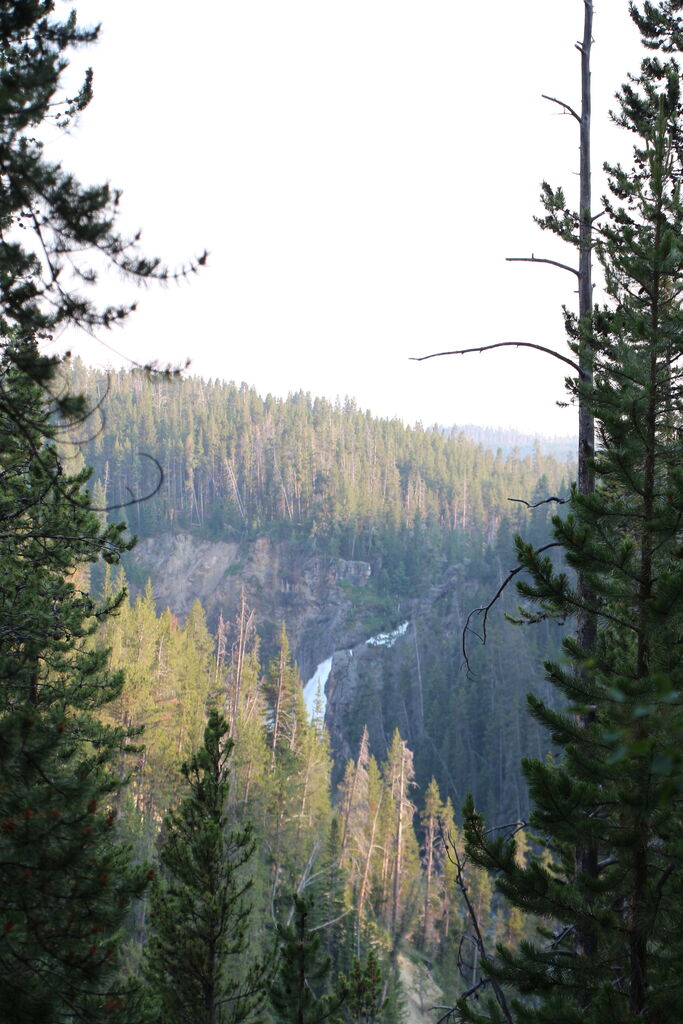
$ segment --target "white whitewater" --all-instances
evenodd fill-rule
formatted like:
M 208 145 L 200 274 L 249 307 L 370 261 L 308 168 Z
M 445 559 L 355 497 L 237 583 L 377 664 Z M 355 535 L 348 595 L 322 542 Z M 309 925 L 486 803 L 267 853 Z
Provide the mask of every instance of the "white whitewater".
M 370 638 L 366 641 L 366 645 L 371 646 L 379 646 L 392 647 L 398 638 L 406 633 L 410 621 L 406 621 L 390 633 L 382 633 Z
M 333 657 L 332 656 L 319 664 L 313 674 L 303 688 L 303 695 L 306 708 L 309 719 L 313 719 L 318 694 L 320 691 L 322 714 L 324 718 L 327 702 L 325 689 L 331 670 Z M 365 641 L 366 645 L 378 647 L 392 647 L 398 638 L 406 633 L 410 623 L 406 621 L 391 632 L 378 634 Z M 353 657 L 353 651 L 349 650 L 349 655 Z
M 327 659 L 318 665 L 313 675 L 304 686 L 303 693 L 304 700 L 308 715 L 311 720 L 313 719 L 319 689 L 322 701 L 322 712 L 323 718 L 325 713 L 327 700 L 326 701 L 325 686 L 329 677 L 333 660 L 332 656 Z

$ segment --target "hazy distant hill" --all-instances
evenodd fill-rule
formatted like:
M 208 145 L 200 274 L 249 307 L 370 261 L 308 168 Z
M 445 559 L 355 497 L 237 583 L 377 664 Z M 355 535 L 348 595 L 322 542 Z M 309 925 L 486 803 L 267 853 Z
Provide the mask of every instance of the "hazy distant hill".
M 483 427 L 472 424 L 452 426 L 446 433 L 455 434 L 461 433 L 478 443 L 495 450 L 500 449 L 506 458 L 515 448 L 522 458 L 533 454 L 536 444 L 544 455 L 551 455 L 561 461 L 575 458 L 577 442 L 576 437 L 572 435 L 551 437 L 546 435 L 522 433 L 513 428 Z

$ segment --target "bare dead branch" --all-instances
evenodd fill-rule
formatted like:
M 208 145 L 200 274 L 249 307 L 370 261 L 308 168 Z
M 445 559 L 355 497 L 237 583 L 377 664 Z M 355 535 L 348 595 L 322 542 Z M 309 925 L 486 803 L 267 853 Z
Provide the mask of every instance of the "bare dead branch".
M 141 497 L 135 496 L 129 487 L 127 489 L 131 496 L 130 500 L 123 502 L 102 507 L 88 506 L 90 511 L 97 512 L 107 512 L 124 508 L 149 500 L 159 492 L 164 482 L 164 472 L 162 467 L 158 460 L 151 454 L 144 452 L 137 452 L 138 457 L 145 458 L 151 461 L 154 465 L 158 473 L 157 481 L 152 490 Z
M 55 430 L 60 431 L 67 431 L 86 422 L 95 412 L 102 412 L 102 420 L 104 420 L 103 406 L 109 395 L 111 387 L 111 375 L 108 371 L 106 374 L 106 387 L 104 393 L 93 406 L 88 406 L 80 417 L 70 417 L 67 422 L 53 424 Z M 56 396 L 58 401 L 63 399 L 68 393 L 68 388 L 66 385 L 60 389 L 60 394 Z M 104 421 L 93 438 L 94 439 L 100 435 L 104 426 Z M 89 443 L 90 437 L 84 442 L 75 442 L 67 441 L 67 443 L 77 444 L 82 443 Z
M 547 503 L 555 502 L 558 504 L 564 504 L 568 502 L 568 498 L 563 499 L 555 496 L 552 496 L 535 503 L 531 503 L 524 499 L 512 498 L 508 497 L 507 501 L 518 503 L 522 503 L 530 509 L 535 509 Z
M 519 832 L 527 827 L 527 822 L 518 818 L 516 821 L 497 826 L 493 826 L 486 830 L 484 834 L 488 835 L 498 831 L 503 831 L 509 829 L 513 830 L 507 838 L 511 839 Z
M 355 908 L 351 907 L 340 914 L 336 917 L 312 928 L 309 931 L 313 932 L 329 927 L 334 924 L 341 920 L 354 910 Z
M 567 935 L 571 934 L 575 930 L 574 925 L 570 924 L 563 927 L 556 933 L 554 935 L 552 940 L 547 947 L 550 950 L 556 950 L 559 945 Z
M 529 257 L 506 257 L 506 262 L 527 262 L 547 264 L 567 271 L 573 274 L 578 278 L 581 276 L 579 270 L 561 262 L 546 258 L 537 258 L 533 254 Z
M 544 346 L 533 343 L 523 342 L 503 342 L 493 344 L 464 349 L 439 352 L 420 357 L 409 357 L 411 361 L 425 361 L 433 358 L 454 355 L 473 353 L 479 353 L 503 347 L 528 348 L 543 352 L 556 358 L 568 364 L 576 371 L 580 373 L 579 365 L 572 359 Z
M 463 899 L 471 925 L 473 934 L 465 936 L 475 947 L 482 958 L 486 958 L 485 946 L 476 912 L 470 899 L 464 875 L 464 869 L 465 863 L 457 848 L 449 837 L 449 846 L 453 855 L 451 859 L 456 867 L 456 883 Z M 513 1024 L 513 1020 L 502 988 L 494 978 L 488 977 L 482 977 L 463 994 L 460 998 L 469 998 L 486 985 L 490 983 L 499 1007 L 508 1024 Z M 458 958 L 460 967 L 462 962 L 459 951 Z
M 462 650 L 467 672 L 470 673 L 470 663 L 467 648 L 467 633 L 473 633 L 485 646 L 487 638 L 487 621 L 489 613 L 508 585 L 517 574 L 523 570 L 524 566 L 520 565 L 511 571 L 499 587 L 492 599 L 487 605 L 476 608 L 470 611 L 466 620 L 462 635 Z M 472 619 L 476 614 L 483 614 L 481 635 L 469 625 Z M 560 542 L 552 542 L 537 549 L 534 554 L 538 555 L 549 549 L 560 546 Z
M 482 978 L 482 979 L 462 994 L 460 998 L 466 999 L 474 995 L 488 984 L 490 983 L 490 979 L 486 978 Z
M 302 873 L 296 888 L 296 894 L 300 896 L 309 883 L 310 876 L 321 846 L 320 840 L 316 839 L 313 844 L 310 855 Z M 294 910 L 293 905 L 287 921 L 287 925 L 290 925 Z
M 564 102 L 556 98 L 543 93 L 541 97 L 562 107 L 565 111 L 574 117 L 581 124 L 581 118 L 577 112 L 570 106 Z
M 15 427 L 27 443 L 27 447 L 33 458 L 45 472 L 48 479 L 46 489 L 37 501 L 41 500 L 52 487 L 72 506 L 82 507 L 82 501 L 74 498 L 67 488 L 63 487 L 59 478 L 62 472 L 61 463 L 52 473 L 43 457 L 42 452 L 31 433 L 31 429 L 41 429 L 40 424 L 25 417 L 22 410 L 13 402 L 10 392 L 6 389 L 2 380 L 0 380 L 0 397 L 4 408 Z M 164 471 L 158 460 L 151 454 L 138 451 L 137 456 L 147 459 L 153 463 L 157 472 L 157 481 L 151 490 L 143 496 L 136 496 L 129 487 L 128 492 L 131 496 L 128 501 L 102 507 L 88 506 L 89 510 L 95 512 L 107 512 L 128 507 L 150 499 L 160 491 L 164 481 Z M 4 521 L 21 516 L 26 510 L 28 506 L 22 506 L 10 516 L 4 516 Z

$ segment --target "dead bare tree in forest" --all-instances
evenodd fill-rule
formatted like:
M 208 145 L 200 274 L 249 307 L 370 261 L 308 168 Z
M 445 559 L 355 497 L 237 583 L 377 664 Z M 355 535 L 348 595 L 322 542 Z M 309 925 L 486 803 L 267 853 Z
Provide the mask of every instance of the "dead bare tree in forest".
M 448 858 L 456 869 L 456 884 L 464 904 L 469 930 L 462 935 L 458 953 L 457 966 L 460 974 L 467 987 L 459 999 L 478 998 L 482 990 L 490 986 L 499 1009 L 506 1024 L 512 1024 L 512 1016 L 504 990 L 495 979 L 478 973 L 478 964 L 487 957 L 485 939 L 477 911 L 471 898 L 465 870 L 467 862 L 465 854 L 459 850 L 453 836 L 445 832 L 441 827 L 442 843 Z M 442 1011 L 435 1024 L 443 1024 L 453 1018 L 456 1007 L 447 1005 L 432 1006 L 433 1011 Z M 488 831 L 510 830 L 510 839 L 525 827 L 526 822 L 518 821 Z M 473 962 L 469 964 L 463 950 L 469 945 L 474 952 Z
M 575 45 L 581 56 L 581 114 L 567 103 L 544 93 L 542 97 L 559 106 L 579 123 L 580 137 L 579 210 L 576 214 L 567 208 L 562 189 L 553 190 L 545 181 L 542 187 L 542 200 L 547 216 L 536 219 L 541 227 L 554 233 L 577 247 L 579 256 L 579 268 L 551 259 L 532 255 L 528 257 L 507 257 L 508 262 L 528 262 L 553 266 L 568 272 L 577 277 L 579 302 L 578 321 L 574 324 L 567 318 L 575 359 L 546 346 L 524 341 L 510 341 L 433 353 L 412 359 L 419 362 L 439 357 L 483 352 L 505 347 L 528 348 L 548 355 L 572 367 L 577 373 L 576 391 L 578 406 L 579 434 L 577 460 L 577 491 L 588 495 L 594 488 L 593 458 L 594 450 L 594 424 L 592 414 L 585 399 L 593 380 L 592 309 L 592 242 L 594 217 L 591 211 L 591 80 L 590 63 L 592 42 L 593 0 L 584 0 L 584 24 L 583 39 Z
M 579 213 L 568 210 L 562 189 L 553 190 L 546 181 L 542 187 L 542 201 L 547 216 L 535 219 L 541 227 L 554 233 L 577 248 L 579 259 L 578 268 L 552 259 L 540 257 L 508 257 L 508 262 L 528 262 L 553 266 L 575 276 L 578 282 L 578 319 L 566 314 L 565 319 L 574 359 L 547 347 L 528 342 L 504 342 L 432 354 L 415 359 L 421 361 L 437 357 L 487 351 L 504 347 L 523 347 L 542 352 L 570 365 L 578 374 L 572 389 L 577 399 L 578 411 L 577 491 L 581 495 L 591 494 L 595 488 L 593 461 L 595 446 L 594 418 L 587 399 L 593 386 L 594 351 L 592 318 L 593 310 L 592 256 L 593 248 L 593 225 L 596 218 L 592 213 L 591 170 L 591 59 L 593 16 L 593 0 L 583 0 L 584 8 L 583 38 L 575 44 L 581 58 L 581 112 L 562 100 L 544 93 L 542 97 L 557 105 L 580 125 Z M 580 609 L 577 614 L 576 638 L 581 650 L 588 654 L 594 647 L 596 635 L 596 619 L 591 609 L 590 590 L 582 573 L 576 578 Z M 576 874 L 594 878 L 598 876 L 597 849 L 593 846 L 579 846 L 576 851 Z M 519 567 L 510 573 L 491 601 L 468 616 L 463 637 L 463 652 L 467 664 L 466 632 L 471 630 L 471 619 L 474 614 L 483 615 L 482 643 L 486 638 L 486 619 L 493 605 L 519 571 Z M 586 956 L 595 955 L 596 941 L 592 931 L 576 929 L 576 952 Z M 593 720 L 594 712 L 588 708 L 576 715 L 580 724 L 586 728 Z M 589 671 L 585 669 L 586 691 L 590 689 Z M 558 545 L 548 544 L 541 551 Z

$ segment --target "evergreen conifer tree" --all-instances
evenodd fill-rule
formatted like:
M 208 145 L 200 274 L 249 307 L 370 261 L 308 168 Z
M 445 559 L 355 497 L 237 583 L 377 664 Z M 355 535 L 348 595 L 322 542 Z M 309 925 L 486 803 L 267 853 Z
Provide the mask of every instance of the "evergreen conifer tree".
M 381 974 L 380 967 L 375 951 L 371 948 L 368 953 L 364 967 L 355 956 L 348 982 L 348 995 L 344 1016 L 354 1024 L 372 1024 L 380 1018 L 384 1002 L 384 985 Z
M 526 761 L 525 771 L 535 805 L 532 821 L 544 851 L 521 864 L 514 841 L 493 838 L 470 802 L 465 823 L 469 853 L 498 876 L 498 888 L 517 907 L 557 923 L 539 942 L 521 942 L 518 953 L 499 946 L 498 957 L 484 966 L 489 976 L 512 987 L 519 995 L 508 1004 L 492 998 L 486 1011 L 460 1000 L 459 1020 L 567 1024 L 673 1024 L 683 1018 L 683 835 L 677 761 L 683 729 L 679 697 L 683 682 L 682 634 L 683 583 L 680 538 L 683 492 L 681 433 L 681 293 L 683 289 L 680 68 L 674 59 L 648 58 L 621 91 L 617 121 L 636 136 L 633 168 L 612 167 L 606 223 L 600 227 L 598 250 L 604 269 L 611 305 L 595 312 L 595 382 L 585 393 L 599 428 L 595 494 L 573 495 L 567 516 L 554 518 L 554 533 L 568 563 L 588 584 L 590 604 L 569 575 L 519 540 L 518 553 L 532 580 L 519 588 L 534 604 L 527 617 L 590 614 L 596 626 L 596 645 L 586 650 L 574 639 L 564 641 L 568 665 L 547 664 L 549 678 L 565 697 L 569 708 L 559 713 L 530 697 L 531 710 L 564 752 L 560 761 Z M 645 38 L 669 52 L 681 49 L 679 3 L 665 2 L 631 10 Z M 596 850 L 597 872 L 585 873 L 575 860 L 576 847 Z M 574 941 L 578 934 L 591 937 L 589 944 Z
M 80 28 L 74 10 L 63 20 L 54 17 L 55 0 L 1 0 L 0 7 L 0 145 L 3 154 L 0 195 L 0 228 L 4 234 L 0 253 L 0 341 L 16 365 L 40 382 L 52 378 L 57 360 L 41 356 L 34 347 L 22 345 L 24 340 L 63 323 L 106 327 L 125 318 L 135 306 L 128 304 L 100 307 L 86 293 L 98 280 L 98 262 L 103 257 L 133 280 L 168 279 L 173 275 L 157 260 L 140 255 L 137 235 L 125 237 L 115 229 L 119 193 L 108 185 L 84 187 L 58 163 L 48 159 L 38 128 L 46 125 L 66 132 L 92 97 L 92 72 L 88 69 L 81 87 L 73 97 L 65 94 L 62 82 L 70 50 L 96 42 L 99 27 Z M 21 344 L 7 346 L 13 332 Z M 63 408 L 70 408 L 68 394 L 61 402 Z
M 127 731 L 101 724 L 101 710 L 120 693 L 123 677 L 106 669 L 107 652 L 93 650 L 88 642 L 100 619 L 112 611 L 118 600 L 115 596 L 98 605 L 81 587 L 79 566 L 102 558 L 114 563 L 129 545 L 118 526 L 103 526 L 90 508 L 86 470 L 70 478 L 64 471 L 51 438 L 56 432 L 40 389 L 6 357 L 0 366 L 0 562 L 3 571 L 0 589 L 0 981 L 0 1021 L 16 1024 L 60 1024 L 73 1021 L 138 1020 L 134 991 L 116 978 L 120 932 L 130 903 L 146 886 L 146 868 L 131 866 L 129 851 L 117 840 L 113 802 L 121 783 L 118 767 Z
M 331 959 L 321 955 L 321 940 L 319 935 L 310 928 L 310 904 L 306 899 L 295 894 L 293 920 L 290 925 L 278 923 L 277 930 L 280 941 L 278 971 L 271 984 L 269 993 L 273 1016 L 277 1024 L 319 1024 L 334 1018 L 340 1009 L 346 997 L 346 985 L 341 985 L 338 991 L 328 991 Z
M 264 968 L 256 958 L 247 967 L 241 959 L 246 950 L 246 930 L 251 909 L 247 896 L 252 883 L 242 870 L 255 850 L 250 825 L 230 830 L 226 814 L 229 788 L 228 763 L 233 741 L 225 739 L 229 724 L 216 710 L 211 711 L 206 728 L 203 747 L 181 769 L 190 791 L 177 810 L 168 813 L 164 825 L 166 836 L 161 854 L 161 879 L 152 891 L 150 917 L 151 934 L 145 953 L 145 973 L 153 1006 L 153 1019 L 174 1024 L 225 1024 L 251 1019 L 262 998 Z

